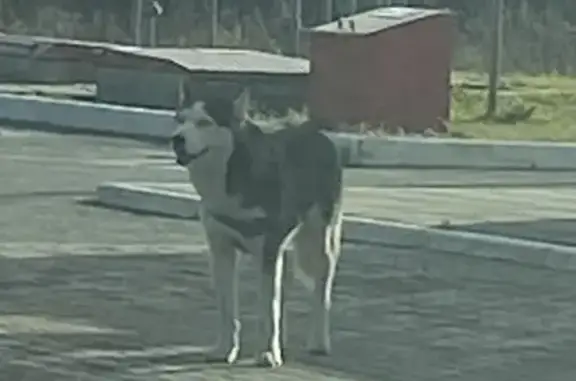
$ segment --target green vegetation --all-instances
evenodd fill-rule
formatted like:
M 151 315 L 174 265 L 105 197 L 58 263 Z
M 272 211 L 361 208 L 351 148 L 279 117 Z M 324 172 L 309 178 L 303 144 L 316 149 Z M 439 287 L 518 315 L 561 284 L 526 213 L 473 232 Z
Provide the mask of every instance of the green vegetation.
M 558 72 L 564 75 L 576 75 L 576 2 L 572 0 L 505 0 L 505 56 L 502 63 L 505 71 L 537 74 Z M 0 30 L 3 32 L 132 43 L 134 38 L 134 1 L 104 0 L 0 0 Z M 218 44 L 224 46 L 239 46 L 286 53 L 292 51 L 294 44 L 293 0 L 219 0 L 220 18 Z M 372 8 L 380 4 L 401 4 L 449 8 L 453 10 L 457 21 L 456 50 L 454 57 L 455 69 L 481 72 L 486 70 L 486 59 L 489 55 L 491 7 L 492 0 L 383 0 L 356 0 L 357 10 L 361 11 Z M 158 0 L 166 6 L 165 12 L 158 21 L 158 35 L 160 44 L 187 46 L 207 44 L 210 27 L 210 0 Z M 304 27 L 324 23 L 324 10 L 325 0 L 307 0 L 302 2 L 303 8 L 302 14 Z M 333 0 L 334 17 L 348 15 L 351 11 L 352 0 Z
M 464 72 L 456 72 L 453 77 L 452 116 L 451 133 L 457 136 L 462 135 L 468 137 L 493 139 L 524 140 L 576 141 L 576 78 L 554 75 L 543 76 L 509 75 L 502 79 L 499 94 L 499 113 L 492 121 L 483 119 L 486 102 L 486 88 L 487 78 L 482 75 Z
M 453 73 L 452 84 L 452 118 L 447 127 L 450 133 L 438 136 L 465 138 L 475 138 L 495 140 L 567 141 L 576 142 L 576 78 L 557 75 L 532 76 L 521 74 L 507 75 L 502 78 L 498 95 L 498 111 L 496 117 L 489 119 L 485 118 L 488 79 L 486 75 L 462 71 Z M 292 111 L 282 116 L 259 112 L 252 116 L 266 127 L 278 126 L 278 121 L 287 126 L 298 125 L 307 119 L 307 113 Z M 351 126 L 341 125 L 337 127 L 343 131 L 376 134 L 390 134 L 395 135 L 400 131 L 384 131 L 378 128 L 372 128 L 363 124 Z

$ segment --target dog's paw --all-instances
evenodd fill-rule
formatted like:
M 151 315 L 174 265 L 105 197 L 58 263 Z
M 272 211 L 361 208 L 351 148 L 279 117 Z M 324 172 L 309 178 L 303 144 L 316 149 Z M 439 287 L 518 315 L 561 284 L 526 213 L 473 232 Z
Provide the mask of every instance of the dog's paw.
M 231 365 L 237 362 L 239 353 L 239 347 L 227 348 L 215 347 L 211 347 L 202 350 L 198 352 L 193 355 L 193 360 L 197 362 L 216 363 L 222 363 Z
M 238 359 L 238 355 L 239 351 L 238 349 L 234 349 L 227 352 L 216 351 L 207 353 L 206 361 L 210 363 L 224 363 L 232 365 L 236 363 Z
M 265 368 L 275 368 L 279 367 L 283 365 L 283 360 L 281 355 L 275 354 L 271 351 L 267 351 L 262 353 L 257 354 L 255 360 L 257 366 Z

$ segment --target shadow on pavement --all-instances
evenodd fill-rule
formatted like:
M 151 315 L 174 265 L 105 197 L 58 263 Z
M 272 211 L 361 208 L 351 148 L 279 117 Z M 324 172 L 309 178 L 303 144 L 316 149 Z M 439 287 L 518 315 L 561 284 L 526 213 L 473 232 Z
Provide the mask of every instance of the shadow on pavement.
M 348 246 L 335 289 L 334 312 L 334 354 L 325 358 L 310 357 L 302 350 L 306 337 L 307 298 L 300 288 L 294 288 L 289 297 L 289 340 L 286 366 L 272 373 L 246 366 L 229 367 L 194 363 L 191 359 L 196 346 L 210 344 L 215 334 L 216 315 L 206 258 L 198 253 L 87 256 L 73 254 L 39 258 L 0 258 L 0 373 L 11 379 L 41 381 L 82 379 L 91 380 L 225 380 L 387 380 L 511 380 L 530 375 L 555 380 L 575 378 L 572 355 L 576 349 L 576 337 L 573 276 L 497 263 L 489 263 L 433 254 L 386 249 L 378 251 Z M 244 263 L 241 279 L 241 305 L 244 328 L 244 358 L 249 357 L 254 344 L 255 274 L 249 261 Z M 515 276 L 526 280 L 520 285 L 511 280 L 512 272 L 524 272 Z
M 197 253 L 175 253 L 167 255 L 75 256 L 66 256 L 39 258 L 0 259 L 0 345 L 7 361 L 0 365 L 0 373 L 21 379 L 16 376 L 28 367 L 33 368 L 39 379 L 49 381 L 52 373 L 63 372 L 71 377 L 80 374 L 111 379 L 133 376 L 140 380 L 148 376 L 187 374 L 216 380 L 228 374 L 245 374 L 248 379 L 318 379 L 347 380 L 380 379 L 378 370 L 367 371 L 366 364 L 359 363 L 355 371 L 353 357 L 359 355 L 365 335 L 352 333 L 347 340 L 336 340 L 334 356 L 327 358 L 309 358 L 302 348 L 305 338 L 306 298 L 300 294 L 293 300 L 290 321 L 292 342 L 287 351 L 287 367 L 274 372 L 275 377 L 246 363 L 232 368 L 220 365 L 198 363 L 194 358 L 199 346 L 209 345 L 214 338 L 216 316 L 206 258 Z M 249 360 L 254 342 L 256 292 L 249 261 L 243 274 L 241 302 L 244 328 L 244 356 Z M 377 352 L 362 359 L 380 365 Z
M 482 233 L 493 234 L 545 242 L 563 245 L 576 246 L 576 219 L 536 219 L 538 220 L 504 222 L 486 221 L 478 223 L 463 225 L 456 225 L 450 228 L 453 230 L 461 230 Z

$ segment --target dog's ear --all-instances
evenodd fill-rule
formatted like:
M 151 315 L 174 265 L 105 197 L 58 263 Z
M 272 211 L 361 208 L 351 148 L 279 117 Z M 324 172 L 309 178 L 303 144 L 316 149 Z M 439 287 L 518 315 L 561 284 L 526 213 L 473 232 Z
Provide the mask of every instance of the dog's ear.
M 185 120 L 184 111 L 189 101 L 189 95 L 187 85 L 185 81 L 181 79 L 178 84 L 177 93 L 177 97 L 175 110 L 175 114 L 174 119 L 179 123 L 183 123 Z
M 189 81 L 185 79 L 180 79 L 179 84 L 178 82 L 177 97 L 177 109 L 185 108 L 190 106 L 192 104 L 191 99 L 191 97 L 189 85 Z
M 248 88 L 245 88 L 234 102 L 234 117 L 239 121 L 243 121 L 247 118 L 250 105 L 250 93 Z
M 180 111 L 183 107 L 185 99 L 185 92 L 184 88 L 185 86 L 184 81 L 185 80 L 181 79 L 178 84 L 177 89 L 177 96 L 175 109 Z

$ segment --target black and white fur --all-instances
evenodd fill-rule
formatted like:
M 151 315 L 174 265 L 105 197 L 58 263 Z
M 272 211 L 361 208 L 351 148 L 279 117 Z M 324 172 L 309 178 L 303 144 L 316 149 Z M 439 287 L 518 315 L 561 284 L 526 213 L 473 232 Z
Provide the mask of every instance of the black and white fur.
M 328 354 L 331 348 L 330 333 L 330 314 L 332 287 L 341 247 L 342 206 L 342 170 L 335 145 L 311 121 L 299 126 L 266 133 L 246 118 L 248 95 L 246 91 L 235 101 L 215 97 L 193 102 L 187 101 L 190 97 L 183 93 L 175 118 L 178 126 L 172 139 L 172 146 L 177 158 L 177 163 L 188 170 L 190 180 L 201 197 L 201 217 L 211 254 L 213 279 L 220 318 L 218 344 L 208 353 L 211 359 L 233 363 L 238 358 L 240 325 L 238 317 L 237 292 L 237 258 L 239 253 L 251 253 L 260 267 L 259 338 L 257 360 L 260 365 L 274 367 L 282 365 L 284 335 L 283 289 L 285 253 L 290 242 L 295 250 L 290 252 L 296 275 L 312 291 L 311 318 L 308 348 L 311 353 Z

